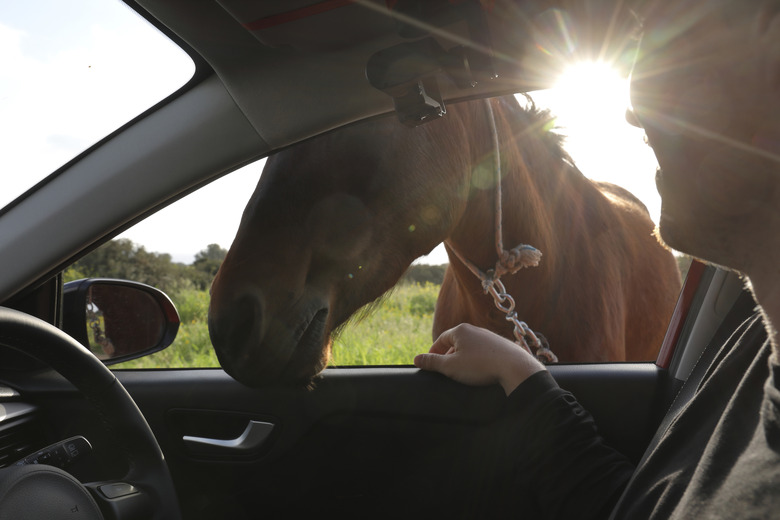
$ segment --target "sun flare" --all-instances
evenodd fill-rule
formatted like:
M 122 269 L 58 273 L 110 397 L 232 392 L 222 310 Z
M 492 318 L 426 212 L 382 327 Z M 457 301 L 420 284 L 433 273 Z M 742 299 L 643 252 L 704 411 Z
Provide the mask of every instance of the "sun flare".
M 565 136 L 565 147 L 581 170 L 589 178 L 606 181 L 621 185 L 639 197 L 647 205 L 652 217 L 656 220 L 659 202 L 654 183 L 654 175 L 657 164 L 652 151 L 644 142 L 644 131 L 627 124 L 625 117 L 626 109 L 630 106 L 629 81 L 607 62 L 586 61 L 571 64 L 561 75 L 551 89 L 530 93 L 539 107 L 550 109 L 555 117 L 556 131 Z
M 561 104 L 557 112 L 568 121 L 567 127 L 573 124 L 579 125 L 598 126 L 615 123 L 617 113 L 617 124 L 623 124 L 622 118 L 629 103 L 628 80 L 620 76 L 618 71 L 605 62 L 588 62 L 573 63 L 564 71 L 551 89 Z

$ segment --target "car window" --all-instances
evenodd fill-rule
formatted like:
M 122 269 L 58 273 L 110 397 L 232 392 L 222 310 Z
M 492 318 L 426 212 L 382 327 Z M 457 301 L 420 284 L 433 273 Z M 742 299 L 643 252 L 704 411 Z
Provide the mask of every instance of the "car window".
M 265 161 L 261 160 L 220 179 L 166 208 L 127 231 L 66 271 L 66 279 L 89 276 L 129 277 L 159 287 L 168 293 L 178 308 L 182 322 L 177 339 L 171 347 L 151 356 L 115 366 L 121 368 L 219 366 L 209 338 L 207 322 L 210 283 L 236 232 L 244 206 L 258 181 Z M 626 124 L 624 114 L 628 101 L 625 80 L 614 79 L 606 81 L 612 73 L 597 67 L 574 72 L 554 89 L 533 93 L 532 98 L 540 108 L 549 108 L 555 115 L 556 131 L 565 136 L 565 148 L 586 176 L 615 183 L 635 194 L 647 207 L 654 221 L 658 219 L 659 201 L 654 185 L 655 158 L 643 140 L 643 132 Z M 447 261 L 443 247 L 439 246 L 429 255 L 418 260 L 390 293 L 371 312 L 352 321 L 335 335 L 331 365 L 409 365 L 414 355 L 430 348 L 433 313 Z M 150 272 L 141 272 L 133 268 L 117 269 L 111 255 L 134 260 L 150 267 Z M 168 231 L 174 224 L 187 229 L 172 237 Z M 686 259 L 678 257 L 683 275 L 687 265 Z M 101 257 L 90 264 L 90 257 Z
M 238 227 L 244 204 L 236 202 L 237 194 L 245 195 L 252 192 L 259 179 L 265 160 L 260 160 L 211 183 L 144 220 L 75 263 L 63 273 L 65 282 L 82 278 L 97 277 L 128 279 L 148 284 L 164 291 L 174 303 L 180 316 L 181 323 L 174 343 L 165 350 L 140 359 L 115 365 L 111 368 L 215 367 L 219 366 L 209 338 L 207 323 L 207 313 L 209 301 L 208 288 Z M 170 229 L 180 229 L 179 233 L 171 234 Z M 208 207 L 215 211 L 203 211 Z
M 0 195 L 0 209 L 81 152 L 184 85 L 193 76 L 194 64 L 185 52 L 123 3 L 98 0 L 76 0 L 69 2 L 54 0 L 38 0 L 34 2 L 0 2 L 0 55 L 3 65 L 0 69 L 0 141 L 2 145 L 0 168 L 3 185 Z
M 55 13 L 62 5 L 53 0 L 33 4 L 10 3 L 0 6 L 0 48 L 4 49 L 0 111 L 10 124 L 2 125 L 4 188 L 0 196 L 0 206 L 9 202 L 64 163 L 186 83 L 195 70 L 189 56 L 121 2 L 79 0 L 78 10 L 71 4 L 51 26 L 34 14 L 42 8 Z M 209 284 L 234 237 L 246 200 L 236 200 L 253 192 L 265 162 L 260 160 L 213 183 L 146 219 L 67 269 L 66 280 L 87 276 L 127 278 L 155 285 L 170 294 L 183 320 L 175 344 L 162 352 L 118 367 L 217 366 L 217 361 L 210 342 L 206 320 Z M 659 200 L 653 182 L 656 163 L 651 150 L 643 142 L 643 132 L 625 123 L 624 111 L 628 104 L 627 83 L 603 64 L 585 63 L 571 66 L 553 89 L 531 93 L 536 105 L 553 111 L 552 127 L 565 138 L 565 148 L 587 178 L 619 184 L 643 201 L 654 221 L 658 220 Z M 427 350 L 431 342 L 431 321 L 448 258 L 441 245 L 429 255 L 417 261 L 386 298 L 341 329 L 334 339 L 332 365 L 409 364 L 415 354 Z M 52 77 L 65 78 L 53 94 L 47 79 Z M 97 14 L 101 23 L 92 22 L 90 14 Z M 170 229 L 183 230 L 172 235 Z

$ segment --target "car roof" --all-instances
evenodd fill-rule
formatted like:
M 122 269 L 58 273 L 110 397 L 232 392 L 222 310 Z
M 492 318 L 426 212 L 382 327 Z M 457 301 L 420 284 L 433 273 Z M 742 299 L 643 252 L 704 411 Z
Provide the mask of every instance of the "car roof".
M 559 72 L 552 48 L 561 41 L 547 41 L 548 50 L 539 51 L 539 24 L 566 23 L 569 40 L 594 40 L 590 45 L 580 46 L 577 52 L 610 57 L 625 51 L 627 32 L 635 24 L 625 3 L 614 0 L 547 1 L 357 0 L 219 1 L 175 1 L 139 0 L 137 5 L 179 37 L 208 63 L 267 146 L 269 152 L 351 122 L 394 110 L 392 97 L 375 86 L 367 68 L 373 56 L 427 40 L 435 41 L 444 52 L 463 47 L 477 53 L 492 52 L 492 66 L 496 76 L 489 79 L 478 78 L 465 87 L 457 85 L 446 71 L 436 71 L 441 96 L 446 101 L 533 90 L 549 86 Z M 407 65 L 410 69 L 420 66 L 419 77 L 428 71 L 428 64 Z M 405 74 L 390 64 L 388 74 Z M 388 83 L 405 79 L 393 77 Z

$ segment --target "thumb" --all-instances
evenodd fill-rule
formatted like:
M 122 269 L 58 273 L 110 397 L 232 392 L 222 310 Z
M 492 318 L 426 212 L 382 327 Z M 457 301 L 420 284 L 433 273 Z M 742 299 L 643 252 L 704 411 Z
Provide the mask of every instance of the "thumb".
M 433 353 L 426 353 L 422 354 L 418 354 L 414 359 L 414 365 L 422 370 L 440 372 L 445 356 Z

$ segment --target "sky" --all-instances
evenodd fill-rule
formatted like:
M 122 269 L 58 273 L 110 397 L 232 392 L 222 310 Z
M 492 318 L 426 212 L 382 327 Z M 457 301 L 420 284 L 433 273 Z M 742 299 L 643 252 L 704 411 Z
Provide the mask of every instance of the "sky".
M 103 0 L 80 0 L 66 3 L 59 0 L 37 0 L 33 2 L 0 2 L 0 180 L 0 208 L 83 150 L 186 83 L 194 69 L 188 57 L 122 3 Z M 583 65 L 572 67 L 552 90 L 531 93 L 538 106 L 550 108 L 556 116 L 557 131 L 566 136 L 566 148 L 586 177 L 618 183 L 642 199 L 657 222 L 660 202 L 653 180 L 657 164 L 651 149 L 644 143 L 642 131 L 627 124 L 623 116 L 628 105 L 628 84 L 604 65 Z M 232 242 L 244 207 L 261 174 L 262 160 L 230 174 L 161 211 L 120 235 L 144 246 L 149 251 L 171 254 L 174 260 L 190 264 L 195 254 L 213 242 L 227 249 Z M 442 246 L 420 261 L 436 264 L 448 262 Z M 201 211 L 214 201 L 223 201 L 224 209 L 218 213 Z

